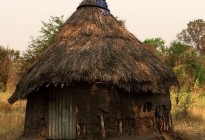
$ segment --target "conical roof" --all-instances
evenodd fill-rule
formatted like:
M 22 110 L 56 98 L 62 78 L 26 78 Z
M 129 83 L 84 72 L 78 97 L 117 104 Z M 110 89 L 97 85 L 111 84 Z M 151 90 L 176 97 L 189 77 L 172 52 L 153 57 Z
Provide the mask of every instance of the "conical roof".
M 61 28 L 54 42 L 26 73 L 22 78 L 16 88 L 16 90 L 8 102 L 12 103 L 19 99 L 22 99 L 32 92 L 36 92 L 41 86 L 57 85 L 59 86 L 71 84 L 73 82 L 86 82 L 90 83 L 95 82 L 101 82 L 107 85 L 118 87 L 127 91 L 139 93 L 142 92 L 150 91 L 157 94 L 162 94 L 167 92 L 171 85 L 177 83 L 176 75 L 167 67 L 154 55 L 144 47 L 142 43 L 132 34 L 127 30 L 125 26 L 112 15 L 108 13 L 98 6 L 88 6 L 91 5 L 96 5 L 96 0 L 85 0 L 79 5 L 81 5 L 64 24 Z

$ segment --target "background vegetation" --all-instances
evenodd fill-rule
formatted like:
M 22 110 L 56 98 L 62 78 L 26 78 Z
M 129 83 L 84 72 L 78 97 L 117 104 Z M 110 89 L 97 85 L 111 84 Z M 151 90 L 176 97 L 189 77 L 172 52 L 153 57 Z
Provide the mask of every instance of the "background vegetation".
M 157 56 L 169 67 L 177 74 L 180 85 L 180 88 L 176 87 L 172 88 L 171 96 L 172 104 L 172 115 L 174 126 L 174 130 L 182 139 L 193 139 L 202 140 L 205 136 L 204 129 L 205 131 L 205 87 L 204 89 L 205 83 L 205 22 L 201 19 L 196 19 L 198 20 L 191 21 L 187 24 L 187 28 L 184 29 L 176 35 L 176 39 L 168 45 L 161 37 L 156 37 L 147 39 L 143 42 L 149 50 Z M 1 46 L 0 47 L 0 123 L 0 138 L 3 140 L 15 140 L 22 134 L 24 119 L 26 101 L 19 102 L 10 106 L 6 101 L 15 89 L 15 86 L 19 79 L 42 54 L 53 41 L 60 27 L 64 22 L 62 17 L 51 17 L 48 22 L 43 22 L 43 25 L 40 31 L 41 35 L 36 38 L 32 37 L 30 42 L 26 51 L 20 54 L 20 51 L 11 49 Z

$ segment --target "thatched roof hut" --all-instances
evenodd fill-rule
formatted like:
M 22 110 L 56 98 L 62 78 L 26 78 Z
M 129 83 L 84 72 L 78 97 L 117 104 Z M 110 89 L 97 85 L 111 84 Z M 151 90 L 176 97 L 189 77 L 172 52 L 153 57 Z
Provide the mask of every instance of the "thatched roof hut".
M 128 91 L 134 91 L 138 92 L 145 91 L 151 91 L 157 94 L 164 94 L 170 86 L 176 82 L 176 77 L 173 72 L 162 63 L 158 58 L 148 51 L 138 39 L 126 29 L 126 27 L 111 14 L 107 15 L 102 14 L 102 10 L 96 7 L 85 7 L 83 8 L 79 8 L 66 22 L 61 28 L 54 42 L 42 56 L 35 63 L 22 78 L 17 86 L 16 90 L 12 97 L 8 101 L 12 103 L 19 99 L 25 98 L 29 93 L 37 91 L 42 86 L 48 86 L 52 84 L 54 85 L 65 86 L 73 82 L 85 81 L 86 82 L 100 82 L 105 83 L 108 85 L 116 86 L 124 89 Z M 81 5 L 90 4 L 94 4 L 96 0 L 84 0 Z
M 112 94 L 113 89 L 118 90 L 120 95 L 125 96 L 130 96 L 129 93 L 135 93 L 129 97 L 128 101 L 134 100 L 137 102 L 140 98 L 152 100 L 155 96 L 161 100 L 158 103 L 162 101 L 161 96 L 165 95 L 166 101 L 170 105 L 169 94 L 169 89 L 173 84 L 177 84 L 177 80 L 175 74 L 167 67 L 154 55 L 144 47 L 142 43 L 131 33 L 126 28 L 123 23 L 116 19 L 109 11 L 106 5 L 101 5 L 95 2 L 97 0 L 84 0 L 77 9 L 61 28 L 54 41 L 43 54 L 24 75 L 17 86 L 14 94 L 10 97 L 9 102 L 13 103 L 20 99 L 29 99 L 27 104 L 31 103 L 34 109 L 35 104 L 34 97 L 41 96 L 42 92 L 46 88 L 50 90 L 54 88 L 65 89 L 71 86 L 76 85 L 77 88 L 84 88 L 78 85 L 93 85 L 91 84 L 105 85 L 105 87 L 111 87 L 110 93 Z M 148 102 L 144 104 L 146 113 L 146 107 L 150 111 L 149 107 L 152 103 Z M 143 94 L 149 95 L 153 95 L 153 97 L 143 97 Z M 95 91 L 92 86 L 90 92 Z M 29 126 L 29 124 L 24 127 Z

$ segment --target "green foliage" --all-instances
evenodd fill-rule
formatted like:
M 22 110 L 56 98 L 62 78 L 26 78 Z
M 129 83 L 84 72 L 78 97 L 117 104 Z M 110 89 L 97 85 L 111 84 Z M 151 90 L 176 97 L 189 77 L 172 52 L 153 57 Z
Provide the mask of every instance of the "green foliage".
M 192 92 L 182 92 L 184 91 L 180 92 L 179 94 L 175 93 L 171 93 L 172 107 L 172 108 L 175 113 L 174 115 L 175 119 L 179 119 L 185 117 L 187 117 L 189 110 L 193 108 L 194 106 L 194 104 L 196 100 L 196 96 L 194 96 Z M 179 100 L 179 102 L 176 102 L 176 100 Z
M 182 54 L 188 50 L 188 46 L 184 44 L 179 41 L 174 40 L 176 41 L 171 42 L 169 49 L 169 54 L 179 56 L 184 55 Z
M 159 38 L 152 38 L 144 40 L 144 42 L 143 43 L 148 46 L 152 47 L 156 49 L 156 52 L 157 50 L 160 54 L 165 53 L 166 49 L 165 44 L 166 43 L 163 39 Z
M 187 50 L 188 47 L 180 42 L 178 41 L 174 41 L 169 45 L 171 46 L 167 49 L 167 53 L 168 57 L 165 62 L 168 66 L 173 67 L 177 66 L 181 64 L 183 64 L 183 60 L 185 59 L 185 54 Z
M 199 19 L 197 20 L 191 21 L 187 24 L 187 28 L 181 31 L 182 32 L 178 34 L 177 37 L 180 41 L 182 41 L 188 45 L 195 47 L 197 51 L 198 51 L 202 54 L 204 54 L 205 52 L 205 21 L 201 20 L 203 19 Z
M 19 50 L 9 49 L 8 50 L 9 56 L 11 60 L 16 61 L 20 58 L 20 51 Z
M 187 65 L 180 65 L 178 66 L 173 68 L 174 71 L 177 76 L 178 79 L 180 84 L 180 87 L 187 90 L 188 91 L 189 91 L 192 84 L 193 80 L 189 73 L 187 71 L 188 67 L 187 69 Z
M 23 58 L 21 66 L 20 65 L 21 71 L 22 73 L 26 71 L 33 63 L 34 61 L 38 59 L 45 50 L 53 41 L 54 40 L 57 33 L 60 27 L 64 22 L 63 20 L 63 16 L 59 17 L 51 17 L 48 22 L 42 22 L 43 26 L 40 31 L 41 35 L 35 38 L 33 37 L 31 38 L 31 42 L 28 47 L 26 51 L 26 52 L 23 53 Z
M 174 67 L 173 69 L 176 74 L 177 74 L 179 82 L 181 86 L 181 88 L 186 89 L 187 91 L 195 89 L 201 87 L 202 84 L 204 84 L 205 78 L 205 68 L 204 64 L 196 60 L 197 59 L 193 57 L 191 58 L 187 57 L 184 63 Z M 201 59 L 203 58 L 198 58 Z
M 2 63 L 7 59 L 8 53 L 8 52 L 4 47 L 0 46 L 0 63 Z
M 144 40 L 144 42 L 143 43 L 147 45 L 151 46 L 157 49 L 158 48 L 165 45 L 165 41 L 163 39 L 159 38 L 153 38 L 149 39 Z
M 202 90 L 201 94 L 198 94 L 194 96 L 198 96 L 196 102 L 195 103 L 196 105 L 195 106 L 199 108 L 203 108 L 204 110 L 205 106 L 205 92 L 202 88 Z M 204 111 L 204 113 L 205 113 L 205 112 Z
M 202 57 L 204 56 L 198 54 L 194 48 L 183 43 L 181 41 L 175 40 L 170 44 L 169 48 L 167 48 L 166 54 L 162 54 L 167 57 L 165 58 L 167 59 L 163 59 L 165 64 L 173 69 L 176 74 L 177 74 L 180 85 L 180 86 L 184 91 L 185 89 L 188 91 L 192 90 L 196 88 L 199 88 L 205 80 L 205 62 L 204 64 L 205 57 Z

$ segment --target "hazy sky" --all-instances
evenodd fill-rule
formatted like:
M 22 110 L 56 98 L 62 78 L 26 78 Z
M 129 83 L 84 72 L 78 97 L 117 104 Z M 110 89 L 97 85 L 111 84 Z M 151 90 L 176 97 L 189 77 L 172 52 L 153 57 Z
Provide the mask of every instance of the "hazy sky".
M 168 43 L 175 39 L 177 33 L 181 32 L 182 29 L 186 28 L 187 23 L 192 20 L 197 19 L 205 19 L 205 0 L 125 0 L 107 0 L 108 5 L 111 13 L 119 19 L 126 20 L 126 26 L 129 31 L 133 33 L 136 37 L 142 41 L 147 38 L 157 37 L 161 37 Z M 0 0 L 0 45 L 4 45 L 3 46 L 20 50 L 25 50 L 30 40 L 30 35 L 35 37 L 39 35 L 39 31 L 42 26 L 41 20 L 47 22 L 50 16 L 59 16 L 64 15 L 65 19 L 66 19 L 75 11 L 81 0 Z

